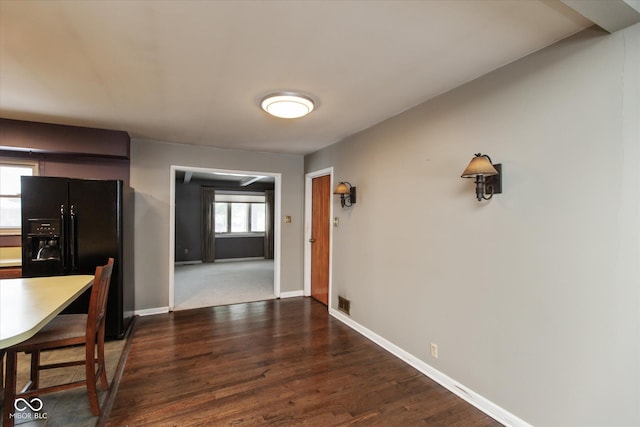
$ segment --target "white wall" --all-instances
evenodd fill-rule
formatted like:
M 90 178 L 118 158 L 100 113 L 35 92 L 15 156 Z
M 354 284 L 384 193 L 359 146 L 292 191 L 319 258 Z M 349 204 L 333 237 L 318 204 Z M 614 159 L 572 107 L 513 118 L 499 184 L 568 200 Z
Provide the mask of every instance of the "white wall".
M 338 294 L 351 299 L 351 318 L 527 422 L 539 426 L 640 426 L 640 24 L 609 36 L 591 29 L 474 81 L 333 146 L 305 157 L 305 173 L 334 165 L 335 180 L 347 180 L 358 187 L 358 203 L 347 211 L 333 205 L 341 227 L 334 229 L 332 306 L 336 308 Z M 475 201 L 473 181 L 459 178 L 462 171 L 475 153 L 484 152 L 503 165 L 504 193 L 482 203 Z M 428 356 L 431 340 L 439 345 L 439 359 Z
M 170 170 L 171 165 L 223 169 L 281 173 L 282 181 L 281 199 L 282 203 L 281 218 L 289 214 L 293 219 L 292 223 L 284 223 L 280 217 L 281 237 L 281 292 L 302 290 L 303 238 L 303 190 L 304 180 L 302 156 L 216 149 L 208 147 L 133 139 L 131 145 L 131 185 L 136 193 L 135 208 L 135 288 L 136 310 L 146 310 L 169 306 L 169 264 Z

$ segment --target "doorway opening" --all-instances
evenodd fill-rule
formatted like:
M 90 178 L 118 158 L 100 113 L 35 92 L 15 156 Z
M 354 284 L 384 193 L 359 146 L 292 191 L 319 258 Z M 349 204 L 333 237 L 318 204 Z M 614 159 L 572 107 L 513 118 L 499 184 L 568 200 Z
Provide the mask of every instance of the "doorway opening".
M 280 294 L 280 227 L 279 222 L 281 199 L 281 173 L 204 168 L 184 166 L 171 166 L 170 211 L 170 243 L 169 310 L 177 310 L 277 298 Z

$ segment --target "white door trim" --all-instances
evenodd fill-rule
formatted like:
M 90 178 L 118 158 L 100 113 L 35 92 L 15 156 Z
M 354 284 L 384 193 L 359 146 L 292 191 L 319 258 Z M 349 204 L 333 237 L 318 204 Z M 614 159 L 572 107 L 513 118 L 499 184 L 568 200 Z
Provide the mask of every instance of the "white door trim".
M 312 192 L 312 180 L 317 177 L 330 175 L 330 186 L 331 192 L 334 187 L 333 176 L 333 167 L 327 168 L 305 174 L 305 197 L 304 256 L 304 296 L 311 296 L 311 244 L 309 241 L 311 237 Z M 329 272 L 328 276 L 329 280 L 328 287 L 328 309 L 331 309 L 332 299 L 332 265 L 333 243 L 333 227 L 330 227 L 329 256 Z M 333 218 L 333 204 L 331 201 L 330 206 L 330 212 L 329 219 Z
M 170 198 L 169 202 L 170 208 L 169 233 L 169 310 L 173 312 L 175 305 L 174 296 L 175 230 L 175 180 L 177 171 L 212 173 L 231 173 L 247 175 L 257 175 L 275 177 L 274 190 L 274 264 L 274 287 L 273 291 L 276 298 L 280 298 L 281 272 L 281 226 L 279 221 L 281 209 L 281 173 L 257 171 L 234 170 L 213 168 L 207 168 L 186 166 L 170 165 Z

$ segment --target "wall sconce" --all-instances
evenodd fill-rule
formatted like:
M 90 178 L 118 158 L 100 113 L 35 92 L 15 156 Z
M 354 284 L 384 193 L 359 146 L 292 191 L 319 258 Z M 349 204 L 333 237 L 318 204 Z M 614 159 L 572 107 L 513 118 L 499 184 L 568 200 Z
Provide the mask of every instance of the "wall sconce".
M 334 192 L 335 195 L 340 195 L 341 207 L 349 207 L 356 203 L 356 187 L 351 185 L 349 182 L 343 182 L 345 181 L 339 183 Z
M 492 195 L 501 193 L 501 164 L 493 164 L 489 156 L 477 153 L 462 174 L 461 178 L 475 178 L 476 188 L 476 196 L 478 201 L 491 199 Z

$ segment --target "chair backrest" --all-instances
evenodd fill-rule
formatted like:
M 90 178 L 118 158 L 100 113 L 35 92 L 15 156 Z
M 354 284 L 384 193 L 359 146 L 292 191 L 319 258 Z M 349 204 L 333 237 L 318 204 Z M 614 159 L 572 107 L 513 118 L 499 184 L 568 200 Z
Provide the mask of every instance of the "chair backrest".
M 104 324 L 109 287 L 113 270 L 114 260 L 113 258 L 109 258 L 107 264 L 96 268 L 90 299 L 87 323 L 87 334 L 95 334 L 100 326 L 100 324 Z

